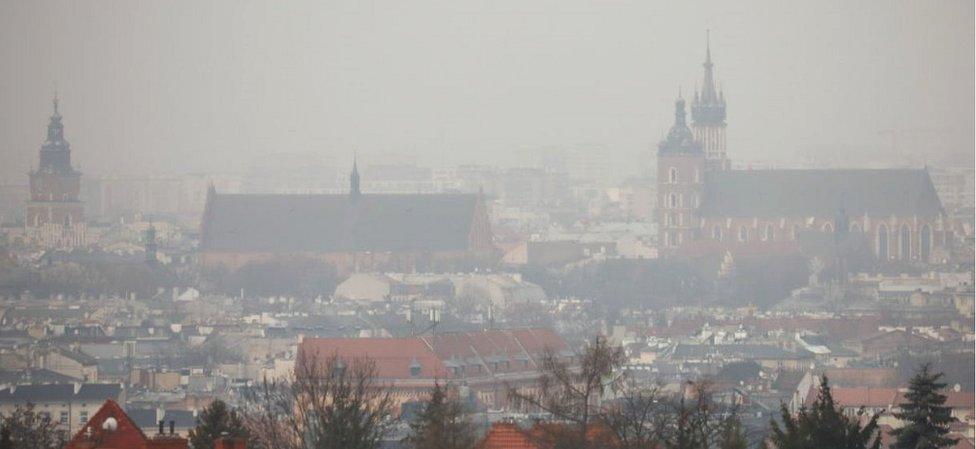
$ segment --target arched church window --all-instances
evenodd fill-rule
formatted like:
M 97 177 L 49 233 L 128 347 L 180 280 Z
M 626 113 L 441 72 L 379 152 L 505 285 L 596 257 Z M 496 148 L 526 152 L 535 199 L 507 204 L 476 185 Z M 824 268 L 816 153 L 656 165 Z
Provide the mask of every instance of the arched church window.
M 927 224 L 922 227 L 920 234 L 920 256 L 922 260 L 926 262 L 930 259 L 931 255 L 932 237 L 931 227 Z
M 677 208 L 679 205 L 679 198 L 677 194 L 673 193 L 670 193 L 668 203 L 670 208 Z
M 822 227 L 823 232 L 824 232 L 828 233 L 833 232 L 833 226 L 831 223 L 827 222 Z
M 748 238 L 747 228 L 744 226 L 740 226 L 739 229 L 738 237 L 740 242 L 747 242 Z
M 670 167 L 669 172 L 669 183 L 674 184 L 678 183 L 678 169 L 675 167 Z
M 907 260 L 911 258 L 911 230 L 907 224 L 902 224 L 899 234 L 899 258 L 903 260 Z
M 881 224 L 878 228 L 877 235 L 878 233 L 877 244 L 877 254 L 879 259 L 883 260 L 887 260 L 889 257 L 889 252 L 888 248 L 889 242 L 888 228 L 885 224 Z

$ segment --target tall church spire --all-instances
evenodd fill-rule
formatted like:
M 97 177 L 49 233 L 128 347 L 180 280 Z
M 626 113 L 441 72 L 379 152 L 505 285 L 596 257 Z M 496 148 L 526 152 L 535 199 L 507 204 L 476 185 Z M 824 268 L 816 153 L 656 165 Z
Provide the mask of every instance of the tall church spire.
M 354 200 L 359 198 L 361 194 L 360 187 L 360 176 L 358 170 L 357 158 L 354 155 L 354 161 L 352 169 L 350 176 L 350 198 Z
M 695 139 L 705 151 L 709 169 L 727 169 L 731 166 L 727 158 L 725 133 L 726 123 L 726 104 L 724 94 L 720 89 L 716 89 L 716 84 L 710 46 L 710 30 L 706 30 L 706 49 L 705 60 L 703 64 L 704 71 L 700 94 L 696 93 L 691 109 L 693 128 Z
M 704 70 L 704 77 L 702 87 L 702 93 L 700 101 L 704 103 L 713 104 L 719 102 L 714 80 L 713 67 L 710 50 L 710 31 L 706 30 L 706 58 L 703 64 Z
M 716 83 L 714 75 L 714 65 L 712 59 L 710 48 L 710 31 L 706 31 L 706 51 L 705 60 L 702 65 L 704 70 L 700 93 L 696 93 L 692 106 L 692 116 L 693 122 L 697 125 L 717 125 L 725 123 L 725 100 L 723 96 L 716 87 Z

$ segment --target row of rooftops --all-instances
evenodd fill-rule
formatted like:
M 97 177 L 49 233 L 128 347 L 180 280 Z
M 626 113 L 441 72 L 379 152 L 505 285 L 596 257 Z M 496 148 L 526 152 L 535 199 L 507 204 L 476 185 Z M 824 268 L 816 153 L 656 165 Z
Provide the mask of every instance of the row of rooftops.
M 555 332 L 545 329 L 521 329 L 447 333 L 401 338 L 322 339 L 308 338 L 303 341 L 300 349 L 304 355 L 325 358 L 336 355 L 341 359 L 353 359 L 368 358 L 375 362 L 379 378 L 398 379 L 447 377 L 470 377 L 536 370 L 539 359 L 545 351 L 550 350 L 562 356 L 572 357 L 568 344 Z

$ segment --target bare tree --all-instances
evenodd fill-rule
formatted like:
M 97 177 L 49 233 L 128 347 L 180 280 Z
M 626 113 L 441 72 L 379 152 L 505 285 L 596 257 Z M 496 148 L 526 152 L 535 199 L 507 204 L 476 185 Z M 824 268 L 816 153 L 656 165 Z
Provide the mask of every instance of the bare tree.
M 540 428 L 546 444 L 555 449 L 595 447 L 594 435 L 591 431 L 593 423 L 599 420 L 600 412 L 600 400 L 604 393 L 619 388 L 624 378 L 616 374 L 626 359 L 622 348 L 613 346 L 603 337 L 598 336 L 579 354 L 573 357 L 578 363 L 548 349 L 542 357 L 541 374 L 537 388 L 527 392 L 509 387 L 509 397 L 515 404 L 524 408 L 538 410 L 551 415 L 553 422 Z
M 34 411 L 34 404 L 29 403 L 24 406 L 18 405 L 10 415 L 2 416 L 2 423 L 0 423 L 4 434 L 9 435 L 9 441 L 14 449 L 54 449 L 63 447 L 67 439 L 66 430 L 61 428 L 57 422 L 53 421 L 48 414 Z
M 375 449 L 389 433 L 393 424 L 394 404 L 387 387 L 375 383 L 377 373 L 375 363 L 367 359 L 344 360 L 334 354 L 323 359 L 316 354 L 299 353 L 292 378 L 282 383 L 265 381 L 250 399 L 246 412 L 246 422 L 255 446 L 268 449 Z
M 669 404 L 657 386 L 649 388 L 640 386 L 628 379 L 627 383 L 619 398 L 603 408 L 601 420 L 613 434 L 620 449 L 640 449 L 660 447 L 665 439 L 672 421 L 668 412 Z

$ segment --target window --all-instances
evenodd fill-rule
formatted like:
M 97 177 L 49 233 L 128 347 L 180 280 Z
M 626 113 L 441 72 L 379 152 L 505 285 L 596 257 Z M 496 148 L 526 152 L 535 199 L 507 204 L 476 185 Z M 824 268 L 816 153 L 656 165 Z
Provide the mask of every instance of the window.
M 900 229 L 899 242 L 899 255 L 900 259 L 905 260 L 910 259 L 912 255 L 911 252 L 911 231 L 907 224 L 903 224 Z
M 665 233 L 666 239 L 666 245 L 670 247 L 678 246 L 677 245 L 678 243 L 677 232 L 673 231 L 669 231 Z
M 677 184 L 678 182 L 678 172 L 677 168 L 673 167 L 672 166 L 669 170 L 669 183 L 673 184 Z
M 801 230 L 800 226 L 795 224 L 792 228 L 792 238 L 794 241 L 798 240 Z
M 932 238 L 932 234 L 930 226 L 926 224 L 922 227 L 920 235 L 920 256 L 923 261 L 929 261 L 931 254 Z
M 81 411 L 79 417 L 80 415 L 80 423 L 83 424 L 87 423 L 88 419 L 88 412 L 86 411 Z
M 713 227 L 712 234 L 712 239 L 716 241 L 722 241 L 722 229 L 720 225 L 716 225 Z
M 889 240 L 888 229 L 886 225 L 882 224 L 878 227 L 877 250 L 877 254 L 879 259 L 883 260 L 887 260 L 889 257 L 889 248 L 888 250 Z
M 823 225 L 822 230 L 827 233 L 833 232 L 833 228 L 832 224 L 828 222 Z
M 773 241 L 774 237 L 774 229 L 772 224 L 767 224 L 764 229 L 763 237 L 763 241 Z
M 60 424 L 65 425 L 67 425 L 69 420 L 69 413 L 66 411 L 61 411 L 60 413 L 59 420 Z
M 671 193 L 668 200 L 668 204 L 670 208 L 677 208 L 679 204 L 679 199 L 677 194 L 673 193 Z
M 748 237 L 747 230 L 745 226 L 740 226 L 739 229 L 739 235 L 738 237 L 740 242 L 747 242 Z

